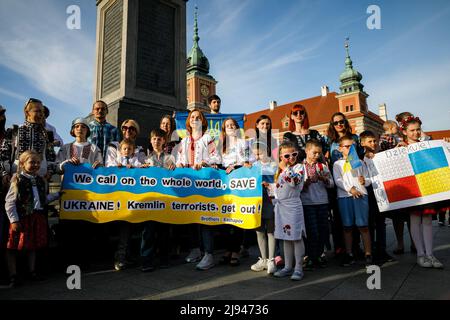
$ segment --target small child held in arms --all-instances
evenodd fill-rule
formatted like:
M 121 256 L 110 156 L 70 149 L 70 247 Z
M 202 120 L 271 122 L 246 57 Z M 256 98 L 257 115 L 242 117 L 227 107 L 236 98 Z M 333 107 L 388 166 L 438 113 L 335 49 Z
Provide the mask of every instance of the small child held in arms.
M 342 266 L 350 266 L 355 262 L 352 250 L 352 245 L 353 237 L 352 232 L 353 226 L 357 226 L 362 236 L 365 252 L 365 261 L 367 266 L 373 263 L 372 258 L 370 234 L 368 229 L 369 223 L 368 219 L 369 213 L 368 193 L 366 187 L 371 184 L 365 164 L 358 159 L 353 160 L 361 162 L 361 166 L 353 169 L 350 163 L 349 155 L 354 141 L 351 136 L 343 136 L 338 139 L 339 146 L 339 150 L 343 155 L 343 159 L 336 161 L 333 166 L 333 175 L 337 188 L 338 204 L 344 229 L 344 236 L 346 252 L 342 262 Z
M 372 249 L 374 252 L 374 258 L 381 262 L 390 262 L 395 259 L 386 252 L 386 233 L 385 214 L 379 211 L 372 184 L 366 188 L 368 193 L 369 207 L 369 230 L 372 243 Z M 366 130 L 360 134 L 360 142 L 365 152 L 364 162 L 368 168 L 371 160 L 379 150 L 377 136 L 371 131 Z
M 402 140 L 402 139 L 399 135 L 399 130 L 398 126 L 396 122 L 391 120 L 388 120 L 384 122 L 383 126 L 384 134 L 383 133 L 380 137 L 379 145 L 380 144 L 381 151 L 383 151 L 391 149 L 397 146 Z
M 267 145 L 263 142 L 255 142 L 252 146 L 252 151 L 256 160 L 252 165 L 261 168 L 263 184 L 263 205 L 261 221 L 261 226 L 256 230 L 258 246 L 261 254 L 258 261 L 251 266 L 251 270 L 259 272 L 260 271 L 267 270 L 267 274 L 273 274 L 276 270 L 275 260 L 274 262 L 276 242 L 274 235 L 274 230 L 275 226 L 274 221 L 274 206 L 272 202 L 274 187 L 274 176 L 278 167 L 277 163 L 266 153 Z
M 118 167 L 137 168 L 141 167 L 141 163 L 135 153 L 136 146 L 134 142 L 128 139 L 125 139 L 120 142 L 119 147 L 119 152 L 116 158 L 109 158 L 106 163 L 106 167 L 111 167 L 116 166 Z
M 150 220 L 145 222 L 141 239 L 141 246 L 140 253 L 142 261 L 141 272 L 150 272 L 154 270 L 154 257 L 157 250 L 159 251 L 159 268 L 165 268 L 169 267 L 169 224 Z M 141 167 L 156 167 L 165 168 L 171 170 L 175 169 L 175 159 L 173 155 L 164 152 L 163 150 L 165 146 L 167 134 L 164 130 L 158 128 L 151 131 L 150 138 L 150 142 L 153 150 L 149 153 L 144 165 Z
M 36 272 L 36 250 L 41 249 L 46 247 L 48 243 L 48 233 L 47 212 L 45 209 L 45 205 L 57 199 L 61 196 L 61 192 L 47 195 L 45 183 L 43 179 L 38 174 L 41 162 L 41 157 L 36 151 L 28 150 L 20 154 L 18 171 L 12 178 L 10 187 L 5 200 L 5 209 L 10 222 L 9 236 L 7 244 L 7 258 L 10 277 L 10 287 L 14 287 L 20 282 L 17 276 L 16 257 L 18 251 L 23 251 L 27 252 L 28 258 L 28 278 L 33 281 L 42 279 Z
M 279 168 L 275 177 L 276 184 L 275 201 L 275 238 L 283 240 L 285 259 L 285 265 L 283 269 L 279 270 L 274 273 L 274 277 L 282 277 L 291 276 L 291 280 L 300 280 L 304 278 L 302 262 L 305 251 L 303 239 L 306 235 L 302 202 L 300 196 L 304 181 L 304 168 L 303 164 L 297 164 L 297 158 L 299 153 L 295 145 L 291 142 L 284 142 L 279 147 Z
M 327 188 L 332 188 L 334 185 L 333 179 L 327 165 L 320 162 L 322 155 L 322 144 L 317 140 L 312 139 L 307 142 L 305 147 L 306 157 L 303 163 L 305 168 L 305 183 L 301 195 L 301 200 L 303 204 L 304 213 L 307 238 L 305 242 L 306 246 L 306 253 L 308 257 L 305 266 L 305 270 L 311 270 L 317 267 L 326 267 L 326 259 L 320 258 L 329 237 L 329 232 L 328 217 L 329 213 Z

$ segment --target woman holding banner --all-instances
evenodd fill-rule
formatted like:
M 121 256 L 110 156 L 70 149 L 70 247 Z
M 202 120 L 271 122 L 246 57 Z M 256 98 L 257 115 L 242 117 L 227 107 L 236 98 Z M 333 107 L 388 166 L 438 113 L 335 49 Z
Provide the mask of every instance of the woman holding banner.
M 219 145 L 222 152 L 222 158 L 221 169 L 225 169 L 227 174 L 228 174 L 244 165 L 247 146 L 245 140 L 240 137 L 240 128 L 238 122 L 234 119 L 232 117 L 225 119 L 222 125 Z M 221 261 L 221 264 L 228 264 L 232 266 L 238 266 L 240 263 L 239 258 L 240 246 L 243 240 L 243 229 L 235 226 L 225 226 L 226 230 L 225 234 L 226 240 L 226 252 Z
M 183 138 L 178 147 L 176 165 L 179 168 L 191 168 L 198 170 L 204 167 L 210 167 L 217 168 L 217 165 L 221 163 L 221 158 L 216 147 L 214 139 L 206 132 L 208 128 L 208 124 L 206 119 L 202 112 L 198 109 L 194 108 L 189 113 L 186 120 L 186 126 L 187 136 Z M 199 264 L 195 267 L 200 270 L 206 270 L 214 267 L 213 250 L 213 234 L 210 226 L 202 225 L 200 227 L 205 254 Z M 185 258 L 186 262 L 197 262 L 201 257 L 200 246 L 200 242 L 198 238 L 199 227 L 196 223 L 191 230 L 191 253 Z

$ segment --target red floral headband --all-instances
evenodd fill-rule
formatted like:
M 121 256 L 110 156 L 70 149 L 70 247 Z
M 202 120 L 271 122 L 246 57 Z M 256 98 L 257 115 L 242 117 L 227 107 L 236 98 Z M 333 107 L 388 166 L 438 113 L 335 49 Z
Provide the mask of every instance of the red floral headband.
M 406 130 L 409 123 L 416 122 L 422 125 L 422 121 L 418 118 L 420 117 L 408 116 L 402 120 L 400 124 L 402 129 L 402 130 Z

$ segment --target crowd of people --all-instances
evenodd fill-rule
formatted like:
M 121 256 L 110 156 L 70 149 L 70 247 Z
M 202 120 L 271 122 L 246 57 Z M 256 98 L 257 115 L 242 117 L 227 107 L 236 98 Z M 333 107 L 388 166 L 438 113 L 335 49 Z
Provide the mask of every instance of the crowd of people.
M 411 251 L 417 252 L 417 265 L 426 268 L 443 268 L 443 264 L 433 255 L 432 218 L 449 210 L 448 201 L 379 213 L 366 162 L 378 152 L 409 145 L 430 138 L 421 131 L 422 120 L 407 112 L 397 115 L 396 121 L 385 121 L 384 134 L 379 137 L 371 131 L 363 131 L 359 136 L 354 133 L 345 114 L 338 112 L 331 117 L 326 136 L 310 127 L 307 111 L 300 103 L 292 107 L 289 116 L 289 130 L 280 137 L 274 134 L 270 117 L 262 114 L 256 121 L 253 136 L 242 135 L 237 120 L 225 115 L 219 138 L 215 139 L 209 132 L 205 114 L 199 109 L 190 110 L 185 123 L 186 137 L 179 139 L 173 115 L 166 115 L 161 118 L 159 127 L 152 129 L 148 136 L 148 146 L 135 145 L 141 128 L 135 119 L 126 119 L 118 128 L 107 122 L 108 106 L 104 101 L 96 101 L 92 107 L 93 120 L 89 123 L 84 117 L 72 120 L 70 134 L 75 140 L 65 144 L 54 128 L 45 121 L 51 114 L 39 99 L 29 99 L 24 108 L 25 122 L 21 125 L 5 129 L 5 109 L 0 107 L 0 163 L 1 181 L 0 244 L 6 259 L 11 288 L 22 282 L 16 268 L 17 254 L 24 252 L 27 257 L 27 277 L 32 280 L 41 280 L 40 274 L 36 272 L 36 251 L 48 246 L 48 221 L 47 204 L 61 196 L 61 192 L 49 194 L 49 180 L 53 174 L 63 175 L 66 164 L 132 168 L 161 167 L 166 169 L 187 168 L 198 170 L 209 167 L 229 173 L 241 167 L 260 167 L 263 183 L 261 225 L 254 232 L 230 225 L 221 226 L 225 252 L 219 263 L 234 266 L 239 265 L 250 232 L 255 233 L 260 253 L 258 260 L 249 267 L 256 272 L 266 272 L 276 277 L 289 277 L 293 280 L 302 280 L 304 271 L 327 267 L 327 251 L 331 250 L 331 236 L 335 254 L 343 266 L 349 266 L 359 259 L 366 265 L 395 260 L 386 250 L 386 218 L 392 219 L 397 240 L 397 247 L 392 254 L 397 255 L 405 253 L 403 234 L 404 223 L 407 222 L 412 240 Z M 149 220 L 141 225 L 140 263 L 142 272 L 154 271 L 156 259 L 160 268 L 169 267 L 170 235 L 180 232 L 179 226 Z M 62 221 L 62 243 L 68 264 L 78 264 L 90 259 L 89 248 L 97 229 L 89 221 Z M 190 224 L 187 229 L 190 251 L 184 260 L 188 263 L 196 263 L 196 269 L 207 270 L 215 266 L 214 241 L 218 227 L 200 224 Z M 118 220 L 118 244 L 114 259 L 115 270 L 123 270 L 130 265 L 130 247 L 133 224 Z M 221 99 L 215 94 L 207 100 L 212 113 L 220 113 Z M 348 170 L 348 158 L 352 149 L 356 150 L 360 164 L 356 169 Z

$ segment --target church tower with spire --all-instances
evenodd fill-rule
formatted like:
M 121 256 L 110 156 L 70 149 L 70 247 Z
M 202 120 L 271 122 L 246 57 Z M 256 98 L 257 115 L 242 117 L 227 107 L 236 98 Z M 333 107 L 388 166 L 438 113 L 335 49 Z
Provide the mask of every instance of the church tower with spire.
M 207 100 L 209 96 L 216 94 L 216 86 L 217 82 L 209 73 L 210 64 L 207 58 L 202 51 L 199 46 L 198 24 L 197 7 L 195 9 L 193 46 L 187 60 L 187 97 L 188 109 L 198 108 L 203 111 L 210 113 Z
M 341 84 L 340 89 L 340 94 L 335 95 L 339 102 L 339 112 L 346 114 L 356 113 L 358 112 L 367 113 L 368 111 L 367 100 L 368 94 L 363 90 L 364 86 L 361 82 L 362 78 L 361 74 L 353 68 L 353 63 L 350 57 L 349 52 L 349 42 L 347 37 L 345 45 L 346 51 L 345 68 L 344 72 L 340 76 L 340 80 Z

